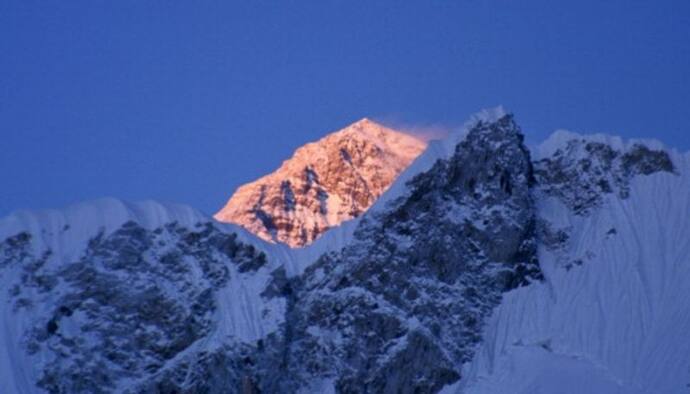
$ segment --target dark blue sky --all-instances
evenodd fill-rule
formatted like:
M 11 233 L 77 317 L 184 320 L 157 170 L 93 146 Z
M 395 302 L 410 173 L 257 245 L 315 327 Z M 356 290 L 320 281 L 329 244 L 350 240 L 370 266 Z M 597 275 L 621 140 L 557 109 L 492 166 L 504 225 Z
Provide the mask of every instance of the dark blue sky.
M 458 125 L 480 108 L 501 104 L 515 113 L 530 141 L 538 141 L 557 128 L 609 132 L 631 137 L 652 137 L 683 150 L 690 150 L 690 1 L 571 1 L 487 0 L 404 2 L 400 1 L 199 2 L 120 0 L 56 1 L 0 0 L 0 216 L 19 208 L 56 207 L 108 195 L 130 200 L 151 199 L 188 203 L 210 214 L 223 204 L 237 186 L 275 169 L 296 147 L 365 116 L 408 125 Z

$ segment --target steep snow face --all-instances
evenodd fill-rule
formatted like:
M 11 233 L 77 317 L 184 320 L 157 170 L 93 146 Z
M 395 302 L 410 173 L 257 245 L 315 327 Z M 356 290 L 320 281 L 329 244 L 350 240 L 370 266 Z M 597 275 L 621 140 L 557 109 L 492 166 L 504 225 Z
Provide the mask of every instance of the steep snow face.
M 328 229 L 360 215 L 369 208 L 397 177 L 426 147 L 426 143 L 409 135 L 392 130 L 364 118 L 346 128 L 300 148 L 273 173 L 256 181 L 240 187 L 221 210 L 213 216 L 219 221 L 239 224 L 260 237 L 271 242 L 282 242 L 294 247 L 301 247 L 311 243 Z
M 537 149 L 536 171 L 541 189 L 536 205 L 542 228 L 539 257 L 546 281 L 507 293 L 487 325 L 482 344 L 473 361 L 465 366 L 466 380 L 445 392 L 478 394 L 489 393 L 684 393 L 690 386 L 690 305 L 687 301 L 690 288 L 690 155 L 667 150 L 655 142 L 631 141 L 600 135 L 588 136 L 559 132 Z

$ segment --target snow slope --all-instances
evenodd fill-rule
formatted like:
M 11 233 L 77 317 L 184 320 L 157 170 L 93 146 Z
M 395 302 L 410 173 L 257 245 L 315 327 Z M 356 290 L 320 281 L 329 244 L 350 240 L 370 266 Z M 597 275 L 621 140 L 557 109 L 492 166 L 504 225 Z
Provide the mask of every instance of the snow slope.
M 690 155 L 668 150 L 677 174 L 661 172 L 633 178 L 628 199 L 609 194 L 602 205 L 586 216 L 576 215 L 556 198 L 543 196 L 538 201 L 539 215 L 554 227 L 568 230 L 569 239 L 561 250 L 554 251 L 541 244 L 540 263 L 546 279 L 544 283 L 518 289 L 507 294 L 485 329 L 484 340 L 475 358 L 464 370 L 468 378 L 445 392 L 478 393 L 684 393 L 690 390 L 690 197 Z M 602 142 L 622 151 L 640 143 L 654 150 L 663 148 L 660 143 L 652 141 L 626 141 L 605 135 L 582 136 L 572 133 L 559 132 L 537 149 L 536 159 L 546 157 L 573 139 Z M 570 266 L 566 260 L 579 262 Z

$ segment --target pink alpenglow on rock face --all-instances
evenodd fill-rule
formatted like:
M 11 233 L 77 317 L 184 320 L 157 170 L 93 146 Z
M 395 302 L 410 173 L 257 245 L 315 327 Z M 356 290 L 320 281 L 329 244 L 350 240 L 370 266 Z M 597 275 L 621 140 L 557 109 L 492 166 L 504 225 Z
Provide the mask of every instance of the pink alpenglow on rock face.
M 332 133 L 317 141 L 301 147 L 273 173 L 238 188 L 223 208 L 213 216 L 218 220 L 238 224 L 265 240 L 284 243 L 292 247 L 300 247 L 310 244 L 328 229 L 362 214 L 384 193 L 397 177 L 426 147 L 426 142 L 407 134 L 396 131 L 365 118 L 341 130 Z

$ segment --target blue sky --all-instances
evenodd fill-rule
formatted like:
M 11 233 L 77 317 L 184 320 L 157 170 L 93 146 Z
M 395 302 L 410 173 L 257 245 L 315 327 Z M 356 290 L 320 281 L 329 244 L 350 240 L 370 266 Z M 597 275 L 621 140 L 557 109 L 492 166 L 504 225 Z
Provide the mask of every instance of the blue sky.
M 274 170 L 295 148 L 365 116 L 404 125 L 459 125 L 478 109 L 501 104 L 516 114 L 530 142 L 540 141 L 556 128 L 656 138 L 681 150 L 690 150 L 690 1 L 577 1 L 485 0 L 402 2 L 398 1 L 202 2 L 119 0 L 59 1 L 5 0 L 0 2 L 0 216 L 21 208 L 58 207 L 108 195 L 130 200 L 151 199 L 186 203 L 213 214 L 239 185 Z

